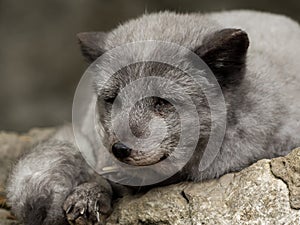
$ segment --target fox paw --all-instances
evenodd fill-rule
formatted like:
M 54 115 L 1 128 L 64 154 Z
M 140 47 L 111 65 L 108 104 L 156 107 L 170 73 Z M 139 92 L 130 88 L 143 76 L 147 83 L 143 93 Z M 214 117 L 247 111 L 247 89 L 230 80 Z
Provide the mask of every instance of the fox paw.
M 73 191 L 67 198 L 64 203 L 63 208 L 66 214 L 67 219 L 70 224 L 75 225 L 100 225 L 105 224 L 105 220 L 110 214 L 112 210 L 111 205 L 111 197 L 109 193 L 100 185 L 96 183 L 85 183 L 76 187 Z

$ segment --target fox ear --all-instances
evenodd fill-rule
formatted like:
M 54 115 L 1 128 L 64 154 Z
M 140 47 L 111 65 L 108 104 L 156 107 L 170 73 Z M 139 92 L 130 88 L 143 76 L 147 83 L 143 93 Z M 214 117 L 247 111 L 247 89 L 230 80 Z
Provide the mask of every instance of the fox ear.
M 107 34 L 104 32 L 86 32 L 82 33 L 78 33 L 77 36 L 81 48 L 82 54 L 86 59 L 88 62 L 92 62 L 95 60 L 105 52 L 104 47 L 103 49 L 105 39 L 106 39 Z
M 206 38 L 201 46 L 194 51 L 210 68 L 216 77 L 222 87 L 222 85 L 238 84 L 243 79 L 244 71 L 246 67 L 246 56 L 249 45 L 249 41 L 247 33 L 239 29 L 225 29 L 218 31 L 211 36 Z

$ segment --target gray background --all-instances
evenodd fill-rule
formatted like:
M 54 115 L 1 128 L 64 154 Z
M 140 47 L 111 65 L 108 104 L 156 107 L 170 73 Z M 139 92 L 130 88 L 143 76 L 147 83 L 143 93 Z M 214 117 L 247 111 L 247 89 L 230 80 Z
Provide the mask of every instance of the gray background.
M 300 21 L 300 0 L 275 1 L 259 0 L 244 1 L 240 0 L 221 1 L 207 0 L 202 1 L 182 0 L 72 0 L 0 0 L 0 130 L 7 130 L 24 131 L 33 127 L 53 126 L 71 120 L 71 108 L 73 95 L 78 81 L 87 66 L 80 55 L 75 34 L 81 31 L 107 31 L 128 19 L 141 15 L 145 10 L 149 12 L 163 10 L 175 10 L 179 12 L 185 12 L 210 11 L 232 9 L 254 9 L 284 14 Z

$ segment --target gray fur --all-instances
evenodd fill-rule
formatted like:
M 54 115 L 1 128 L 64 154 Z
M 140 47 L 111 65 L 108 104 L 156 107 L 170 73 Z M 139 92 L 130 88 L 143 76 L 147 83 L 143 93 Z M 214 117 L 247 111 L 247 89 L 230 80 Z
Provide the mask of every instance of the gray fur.
M 207 38 L 212 37 L 219 31 L 228 28 L 241 29 L 247 33 L 250 41 L 250 46 L 247 53 L 247 61 L 235 78 L 239 80 L 235 85 L 221 84 L 227 107 L 227 129 L 221 150 L 209 168 L 203 171 L 199 171 L 199 161 L 201 157 L 201 150 L 209 132 L 210 127 L 209 112 L 205 100 L 201 94 L 193 96 L 196 101 L 198 111 L 204 119 L 202 136 L 194 157 L 180 173 L 176 181 L 188 180 L 197 181 L 218 177 L 223 174 L 232 171 L 237 171 L 262 158 L 269 158 L 286 154 L 293 148 L 300 145 L 300 66 L 298 58 L 300 51 L 300 32 L 299 25 L 290 19 L 283 16 L 249 11 L 234 11 L 221 13 L 203 14 L 179 14 L 168 12 L 148 14 L 134 20 L 129 21 L 105 35 L 105 39 L 96 39 L 103 35 L 89 38 L 85 35 L 81 43 L 88 60 L 92 60 L 107 50 L 126 43 L 144 40 L 157 40 L 173 42 L 186 47 L 193 51 L 206 44 Z M 19 161 L 11 175 L 8 187 L 8 196 L 13 209 L 17 216 L 28 224 L 38 224 L 27 220 L 34 215 L 41 215 L 40 224 L 65 224 L 62 206 L 66 198 L 76 186 L 91 180 L 91 176 L 85 163 L 75 148 L 66 142 L 72 140 L 72 135 L 59 132 L 56 137 L 36 147 L 32 152 Z M 187 90 L 193 95 L 195 87 L 186 80 L 182 79 L 182 74 L 165 66 L 146 63 L 134 65 L 123 69 L 106 88 L 108 92 L 102 93 L 97 92 L 101 84 L 96 77 L 95 83 L 96 93 L 100 96 L 98 101 L 100 120 L 105 132 L 102 142 L 109 149 L 117 140 L 111 130 L 110 119 L 110 103 L 116 94 L 117 88 L 139 77 L 162 70 L 166 76 L 174 76 L 184 83 Z M 170 153 L 178 138 L 178 119 L 172 108 L 166 102 L 160 103 L 159 116 L 163 116 L 166 120 L 168 125 L 168 136 L 159 149 L 143 158 L 140 151 L 134 151 L 127 163 L 137 165 L 145 165 L 158 162 L 162 156 Z M 132 111 L 131 119 L 132 129 L 137 136 L 147 136 L 147 119 L 155 117 L 156 98 L 141 101 L 138 107 Z M 101 187 L 109 193 L 110 189 L 105 181 L 101 181 Z M 97 47 L 89 54 L 89 46 L 94 46 L 96 41 Z M 67 141 L 61 141 L 67 136 Z M 60 141 L 53 141 L 57 137 Z M 147 52 L 148 55 L 156 52 Z M 88 45 L 84 46 L 87 39 Z

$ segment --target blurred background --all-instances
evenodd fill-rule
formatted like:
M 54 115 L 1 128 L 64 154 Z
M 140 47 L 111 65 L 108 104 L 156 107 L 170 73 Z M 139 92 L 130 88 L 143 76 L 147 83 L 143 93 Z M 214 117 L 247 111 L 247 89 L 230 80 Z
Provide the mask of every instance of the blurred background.
M 87 66 L 81 56 L 77 44 L 76 33 L 83 31 L 108 31 L 126 20 L 139 16 L 145 11 L 150 12 L 164 10 L 174 10 L 178 12 L 195 12 L 200 11 L 204 12 L 220 10 L 239 9 L 253 9 L 285 14 L 300 22 L 300 0 L 292 0 L 279 1 L 255 0 L 248 1 L 234 0 L 223 1 L 207 0 L 100 0 L 28 0 L 24 1 L 16 0 L 0 0 L 0 130 L 10 130 L 23 132 L 33 127 L 55 126 L 71 120 L 71 111 L 73 95 L 79 80 Z

